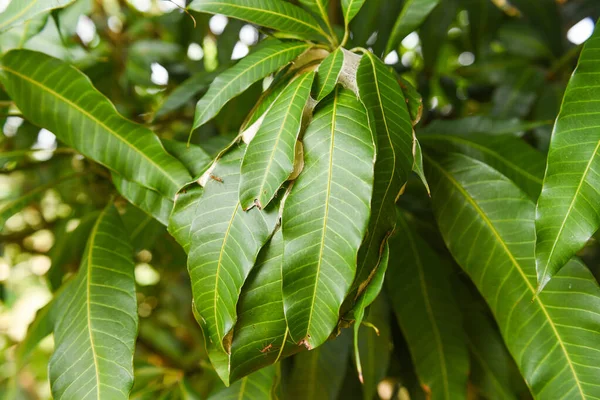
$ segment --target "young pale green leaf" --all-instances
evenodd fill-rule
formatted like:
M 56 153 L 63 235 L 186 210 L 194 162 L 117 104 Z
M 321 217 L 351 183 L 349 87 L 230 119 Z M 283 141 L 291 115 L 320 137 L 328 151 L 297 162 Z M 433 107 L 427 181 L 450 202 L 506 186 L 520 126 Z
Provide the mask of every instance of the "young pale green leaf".
M 231 381 L 236 380 L 258 369 L 277 362 L 279 360 L 303 349 L 292 342 L 288 332 L 284 313 L 281 283 L 282 279 L 281 275 L 284 245 L 280 228 L 274 234 L 270 241 L 260 252 L 257 261 L 244 285 L 238 304 L 238 319 L 235 327 L 231 350 Z
M 220 389 L 210 396 L 207 400 L 245 400 L 268 399 L 272 398 L 271 393 L 272 389 L 276 382 L 276 370 L 274 366 L 270 366 L 253 373 L 232 384 L 231 386 Z
M 336 85 L 344 63 L 344 54 L 342 49 L 338 48 L 323 60 L 319 67 L 317 72 L 316 91 L 315 100 L 320 101 L 333 91 Z
M 195 206 L 192 220 L 185 223 L 191 223 L 188 262 L 194 300 L 194 307 L 206 337 L 213 345 L 224 352 L 229 353 L 228 345 L 223 344 L 223 340 L 233 327 L 236 320 L 236 306 L 242 286 L 254 264 L 259 251 L 268 239 L 275 225 L 276 213 L 272 209 L 263 211 L 256 209 L 244 213 L 238 199 L 238 191 L 240 176 L 240 166 L 244 148 L 238 147 L 232 149 L 216 162 L 215 166 Z M 181 229 L 177 225 L 173 229 Z
M 309 72 L 300 76 L 290 83 L 276 100 L 266 114 L 255 137 L 249 143 L 242 162 L 239 195 L 242 208 L 246 210 L 255 206 L 261 209 L 267 206 L 274 197 L 281 186 L 293 172 L 294 168 L 295 145 L 301 128 L 303 112 L 310 96 L 310 92 L 315 73 Z
M 366 287 L 359 297 L 352 310 L 354 321 L 353 329 L 354 333 L 354 354 L 359 380 L 363 383 L 365 382 L 364 377 L 359 348 L 359 331 L 365 315 L 365 310 L 375 301 L 382 289 L 385 275 L 389 261 L 389 247 L 387 241 L 386 243 L 380 263 L 373 272 Z
M 441 152 L 455 152 L 463 154 L 483 162 L 500 172 L 510 179 L 534 201 L 538 198 L 542 185 L 542 179 L 545 167 L 544 156 L 522 140 L 511 135 L 462 135 L 440 134 L 428 134 L 420 137 L 424 147 Z
M 180 163 L 166 152 L 158 139 L 150 130 L 127 120 L 119 115 L 110 101 L 94 88 L 88 78 L 81 72 L 61 61 L 40 53 L 27 50 L 14 50 L 3 56 L 0 68 L 0 80 L 18 107 L 30 121 L 53 132 L 60 140 L 127 179 L 157 191 L 166 197 L 172 198 L 180 187 L 191 180 L 190 175 Z
M 323 400 L 336 399 L 341 389 L 346 372 L 351 344 L 351 336 L 349 331 L 344 331 L 340 336 L 311 351 L 301 353 L 294 357 L 294 365 L 284 399 L 301 400 L 307 399 L 316 400 Z
M 358 259 L 357 274 L 354 285 L 357 287 L 365 281 L 373 269 L 378 265 L 385 242 L 395 227 L 396 221 L 396 200 L 406 182 L 413 165 L 413 128 L 403 93 L 394 75 L 387 66 L 371 53 L 365 53 L 360 62 L 357 74 L 357 83 L 361 100 L 369 111 L 369 124 L 374 135 L 377 147 L 377 158 L 375 166 L 375 177 L 368 233 L 360 250 Z
M 53 397 L 58 400 L 93 398 L 98 399 L 127 399 L 133 383 L 133 355 L 138 323 L 134 274 L 133 251 L 128 239 L 128 235 L 114 206 L 109 205 L 100 215 L 90 235 L 78 274 L 63 294 L 69 299 L 60 310 L 54 330 L 56 347 L 49 364 L 49 371 Z
M 560 112 L 554 127 L 548 155 L 547 167 L 542 190 L 537 207 L 536 231 L 537 237 L 536 254 L 539 291 L 586 242 L 600 226 L 600 92 L 589 89 L 597 84 L 597 77 L 600 73 L 600 66 L 597 60 L 600 53 L 600 28 L 596 27 L 594 34 L 585 44 L 577 67 L 567 86 Z
M 402 11 L 398 17 L 392 30 L 392 32 L 388 40 L 385 55 L 396 49 L 402 40 L 409 34 L 419 28 L 429 14 L 438 4 L 441 0 L 408 0 L 404 5 Z
M 369 216 L 369 206 L 373 185 L 373 170 L 374 146 L 365 108 L 352 92 L 338 88 L 333 96 L 316 113 L 303 138 L 304 150 L 304 169 L 296 181 L 285 203 L 282 219 L 283 235 L 285 243 L 283 274 L 283 288 L 286 317 L 293 340 L 313 349 L 325 342 L 337 323 L 340 306 L 347 294 L 355 274 L 357 252 L 366 230 Z
M 341 0 L 342 9 L 346 30 L 353 18 L 356 16 L 364 4 L 366 0 Z
M 16 0 L 10 2 L 5 10 L 0 13 L 0 32 L 3 32 L 13 26 L 21 24 L 27 21 L 51 10 L 64 7 L 74 2 L 76 0 Z
M 534 204 L 524 193 L 507 178 L 483 163 L 460 154 L 452 154 L 436 160 L 426 155 L 426 172 L 432 188 L 432 200 L 439 228 L 452 255 L 470 277 L 490 307 L 499 326 L 504 340 L 535 398 L 544 399 L 568 398 L 573 399 L 588 399 L 600 396 L 600 387 L 595 379 L 600 356 L 600 322 L 600 315 L 596 311 L 600 305 L 600 288 L 588 269 L 575 259 L 560 271 L 541 294 L 536 295 Z
M 450 271 L 425 240 L 413 230 L 404 216 L 399 215 L 396 233 L 390 238 L 391 264 L 387 278 L 388 292 L 401 329 L 408 344 L 420 383 L 430 395 L 432 399 L 466 399 L 469 370 L 469 358 L 465 333 L 462 324 L 462 315 L 453 297 L 452 290 L 448 279 Z
M 194 11 L 225 15 L 229 17 L 240 19 L 262 26 L 280 31 L 292 37 L 308 39 L 318 39 L 328 37 L 317 21 L 306 11 L 285 1 L 279 0 L 195 0 L 187 7 Z
M 265 42 L 257 49 L 234 66 L 226 70 L 215 79 L 207 92 L 197 104 L 193 127 L 194 130 L 216 116 L 223 106 L 233 98 L 243 92 L 254 83 L 279 69 L 287 64 L 309 48 L 308 44 L 297 42 L 281 42 L 277 40 L 270 40 Z

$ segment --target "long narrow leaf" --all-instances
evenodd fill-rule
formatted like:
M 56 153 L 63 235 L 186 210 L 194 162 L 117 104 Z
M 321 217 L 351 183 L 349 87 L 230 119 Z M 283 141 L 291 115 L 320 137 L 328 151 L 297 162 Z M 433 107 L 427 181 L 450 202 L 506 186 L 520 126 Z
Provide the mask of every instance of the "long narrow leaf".
M 402 40 L 409 34 L 417 29 L 423 22 L 429 14 L 438 4 L 441 0 L 408 0 L 404 5 L 402 11 L 397 19 L 387 43 L 385 54 L 387 54 L 396 49 Z
M 320 101 L 333 91 L 336 85 L 344 63 L 344 54 L 341 49 L 337 49 L 323 60 L 318 69 L 315 100 Z

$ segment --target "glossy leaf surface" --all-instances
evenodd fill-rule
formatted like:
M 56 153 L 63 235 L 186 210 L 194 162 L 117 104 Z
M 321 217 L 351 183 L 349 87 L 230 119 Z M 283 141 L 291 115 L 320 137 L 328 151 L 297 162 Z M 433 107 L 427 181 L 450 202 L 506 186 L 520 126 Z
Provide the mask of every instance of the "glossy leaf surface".
M 358 13 L 364 4 L 366 0 L 341 0 L 342 10 L 345 24 L 346 28 Z
M 317 75 L 315 100 L 320 101 L 333 91 L 337 82 L 343 66 L 344 60 L 344 54 L 341 49 L 337 49 L 325 58 L 319 66 Z
M 396 49 L 402 40 L 409 34 L 417 29 L 423 22 L 429 14 L 438 4 L 441 0 L 409 0 L 404 3 L 403 9 L 395 23 L 387 43 L 385 54 L 387 54 Z

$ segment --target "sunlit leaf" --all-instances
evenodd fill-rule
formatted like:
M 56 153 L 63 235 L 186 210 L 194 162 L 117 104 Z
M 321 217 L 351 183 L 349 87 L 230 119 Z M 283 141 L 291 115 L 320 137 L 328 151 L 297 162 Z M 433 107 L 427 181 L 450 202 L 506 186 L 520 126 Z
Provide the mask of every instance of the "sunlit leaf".
M 7 8 L 2 12 L 0 14 L 0 32 L 4 31 L 13 26 L 21 24 L 46 12 L 55 9 L 64 7 L 74 2 L 76 0 L 16 0 L 9 3 Z

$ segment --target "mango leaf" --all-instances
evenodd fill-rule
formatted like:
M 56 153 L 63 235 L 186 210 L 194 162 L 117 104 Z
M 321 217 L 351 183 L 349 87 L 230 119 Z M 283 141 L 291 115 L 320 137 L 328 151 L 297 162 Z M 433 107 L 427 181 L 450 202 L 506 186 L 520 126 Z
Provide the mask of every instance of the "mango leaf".
M 55 399 L 83 399 L 90 395 L 95 398 L 127 399 L 133 383 L 133 355 L 138 323 L 132 250 L 127 233 L 114 206 L 109 205 L 100 215 L 90 235 L 79 272 L 64 293 L 69 301 L 61 308 L 54 330 L 56 349 L 50 360 L 49 370 L 52 393 Z
M 148 129 L 127 120 L 120 116 L 110 102 L 92 86 L 88 78 L 81 72 L 61 61 L 40 53 L 27 50 L 14 50 L 3 56 L 0 68 L 0 80 L 11 97 L 28 120 L 51 131 L 63 142 L 127 179 L 157 191 L 166 197 L 172 198 L 179 189 L 192 178 L 182 165 L 165 151 L 157 137 Z
M 424 128 L 418 130 L 419 134 L 443 134 L 462 135 L 473 134 L 500 135 L 511 134 L 515 136 L 522 136 L 526 131 L 541 126 L 548 125 L 547 121 L 525 121 L 515 118 L 503 119 L 484 116 L 473 116 L 450 120 L 434 120 Z
M 425 240 L 416 233 L 404 216 L 398 215 L 398 228 L 390 240 L 390 258 L 392 263 L 387 278 L 388 292 L 401 329 L 406 340 L 422 387 L 434 399 L 466 399 L 469 370 L 469 358 L 465 333 L 462 326 L 462 315 L 453 296 L 449 280 L 450 271 Z
M 216 163 L 211 172 L 212 179 L 209 178 L 195 206 L 191 220 L 188 268 L 191 279 L 195 311 L 199 317 L 198 321 L 202 327 L 208 342 L 225 353 L 229 353 L 229 344 L 224 344 L 223 340 L 233 327 L 236 320 L 236 306 L 242 286 L 253 266 L 260 249 L 267 241 L 273 230 L 277 212 L 271 209 L 263 211 L 256 209 L 247 212 L 243 211 L 238 199 L 238 191 L 240 176 L 239 170 L 244 147 L 234 147 L 220 159 Z M 182 228 L 174 226 L 171 231 Z
M 535 201 L 540 193 L 545 166 L 544 158 L 542 154 L 531 147 L 521 139 L 508 135 L 489 136 L 485 135 L 468 135 L 430 134 L 421 136 L 421 142 L 426 148 L 436 150 L 440 152 L 458 152 L 483 162 L 495 169 L 513 181 L 518 187 L 529 195 L 531 199 Z
M 43 13 L 38 16 L 28 20 L 21 24 L 12 27 L 0 35 L 0 47 L 4 53 L 5 53 L 12 49 L 23 48 L 30 39 L 40 33 L 47 23 L 48 15 L 49 14 Z
M 210 155 L 200 146 L 191 144 L 187 145 L 183 142 L 174 140 L 162 139 L 161 141 L 167 152 L 180 161 L 187 169 L 193 178 L 196 180 L 204 173 L 211 163 L 212 159 Z
M 349 25 L 352 20 L 358 13 L 364 4 L 366 0 L 341 0 L 342 10 L 343 13 L 345 26 L 347 31 Z
M 249 375 L 234 383 L 230 386 L 217 391 L 208 398 L 210 400 L 244 400 L 267 399 L 272 398 L 271 394 L 272 388 L 276 382 L 276 370 L 274 366 L 270 366 L 262 369 Z
M 284 66 L 310 47 L 306 44 L 298 42 L 281 42 L 277 40 L 270 40 L 263 43 L 259 48 L 243 59 L 239 63 L 220 74 L 212 83 L 208 91 L 197 104 L 193 127 L 193 131 L 216 116 L 223 106 L 233 98 L 243 92 L 254 83 Z
M 412 169 L 417 175 L 420 179 L 426 189 L 427 192 L 430 196 L 430 190 L 429 185 L 426 178 L 424 170 L 423 161 L 422 149 L 420 143 L 415 136 L 413 146 L 414 160 Z
M 303 344 L 308 348 L 314 348 L 325 342 L 337 323 L 340 306 L 347 294 L 355 274 L 357 252 L 366 230 L 369 216 L 369 202 L 373 186 L 374 145 L 365 108 L 352 92 L 337 88 L 334 96 L 317 111 L 303 138 L 304 150 L 304 170 L 297 179 L 285 203 L 282 219 L 283 235 L 285 243 L 283 273 L 283 291 L 286 316 L 291 336 L 295 342 Z
M 396 76 L 405 98 L 413 126 L 415 126 L 420 120 L 422 116 L 423 110 L 423 104 L 422 97 L 412 83 L 405 79 L 400 76 Z M 439 120 L 436 120 L 431 122 L 433 123 Z
M 441 0 L 408 0 L 404 5 L 402 10 L 393 28 L 388 40 L 385 55 L 396 49 L 402 40 L 409 34 L 417 29 L 424 21 L 429 14 L 438 4 Z
M 113 183 L 117 190 L 123 197 L 146 213 L 154 218 L 162 224 L 168 226 L 169 217 L 174 205 L 173 201 L 157 192 L 140 185 L 134 182 L 123 179 L 120 175 L 113 173 L 112 176 Z
M 64 7 L 74 2 L 76 0 L 16 0 L 9 3 L 7 8 L 2 12 L 0 14 L 0 32 L 2 32 L 13 26 L 20 24 L 36 17 L 51 10 Z
M 313 350 L 301 353 L 294 357 L 294 365 L 284 398 L 292 400 L 302 400 L 307 399 L 322 400 L 337 399 L 345 376 L 348 363 L 351 336 L 347 330 L 338 337 Z
M 281 359 L 297 352 L 304 348 L 293 343 L 288 332 L 284 313 L 281 283 L 281 274 L 283 257 L 283 238 L 280 228 L 274 234 L 268 244 L 263 247 L 251 272 L 245 284 L 237 306 L 238 318 L 235 328 L 231 349 L 231 381 L 236 380 L 258 369 L 274 363 Z
M 331 35 L 331 38 L 335 38 L 335 34 L 332 29 L 328 14 L 329 12 L 330 0 L 300 0 L 301 5 L 307 8 L 311 11 L 316 15 L 318 15 L 328 28 Z
M 316 85 L 316 93 L 315 100 L 320 101 L 333 91 L 336 85 L 344 63 L 344 54 L 342 50 L 338 48 L 324 59 L 319 66 L 318 71 Z
M 600 72 L 600 67 L 596 61 L 600 52 L 600 29 L 596 27 L 594 34 L 585 44 L 577 67 L 568 84 L 559 115 L 556 121 L 549 149 L 546 173 L 541 194 L 537 207 L 536 232 L 537 236 L 536 253 L 538 284 L 540 290 L 586 242 L 600 226 L 600 189 L 599 171 L 600 167 L 600 93 L 590 90 L 590 86 L 596 85 L 596 77 Z
M 439 228 L 452 255 L 470 277 L 490 307 L 499 326 L 504 340 L 535 398 L 543 399 L 568 398 L 586 399 L 600 396 L 600 388 L 595 379 L 600 352 L 591 349 L 600 349 L 600 314 L 591 310 L 600 306 L 600 288 L 588 269 L 579 261 L 573 260 L 555 276 L 544 292 L 536 295 L 534 203 L 508 179 L 487 165 L 463 155 L 452 154 L 436 160 L 427 155 L 425 159 L 427 176 L 432 188 L 432 200 Z
M 413 128 L 403 93 L 394 75 L 387 66 L 371 53 L 365 53 L 360 62 L 357 74 L 357 81 L 360 98 L 369 112 L 369 122 L 374 135 L 377 147 L 377 158 L 375 166 L 375 179 L 371 204 L 371 213 L 367 235 L 359 252 L 357 271 L 354 286 L 357 287 L 366 280 L 372 270 L 378 265 L 385 242 L 395 227 L 396 221 L 396 200 L 406 182 L 413 165 Z
M 291 37 L 310 39 L 318 39 L 327 36 L 317 21 L 307 12 L 300 8 L 282 0 L 195 0 L 187 7 L 195 11 L 216 14 L 221 14 L 231 17 L 244 20 L 255 24 L 281 31 L 285 34 Z
M 241 165 L 241 176 L 239 192 L 241 206 L 245 211 L 255 206 L 261 210 L 269 204 L 281 186 L 294 171 L 294 159 L 296 142 L 300 131 L 304 109 L 310 96 L 310 92 L 315 73 L 309 72 L 298 77 L 287 86 L 266 114 L 255 136 L 248 146 Z

